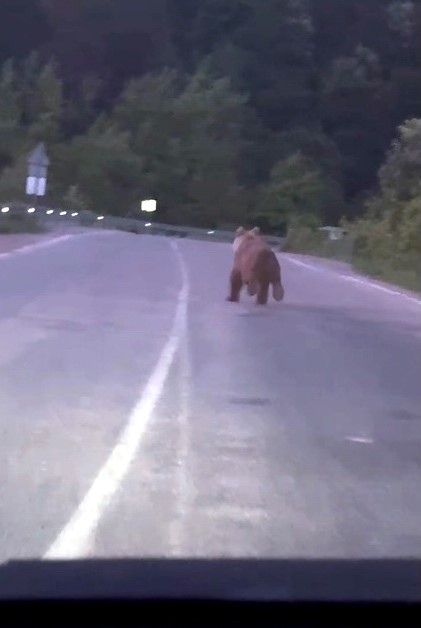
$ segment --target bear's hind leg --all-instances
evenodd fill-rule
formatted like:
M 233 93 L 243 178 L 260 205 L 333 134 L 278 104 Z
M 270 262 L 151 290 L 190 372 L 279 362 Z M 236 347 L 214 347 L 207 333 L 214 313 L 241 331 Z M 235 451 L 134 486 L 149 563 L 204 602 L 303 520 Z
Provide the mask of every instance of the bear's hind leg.
M 268 300 L 269 286 L 269 282 L 267 282 L 263 281 L 259 283 L 259 288 L 257 296 L 257 304 L 260 305 L 266 305 Z
M 238 302 L 240 297 L 240 293 L 242 288 L 243 283 L 242 280 L 241 273 L 238 269 L 233 269 L 231 273 L 230 280 L 230 293 L 227 300 L 231 302 Z
M 284 290 L 282 285 L 281 282 L 275 282 L 272 287 L 272 291 L 273 297 L 276 301 L 282 301 L 284 296 Z
M 248 282 L 247 287 L 247 291 L 250 297 L 251 296 L 255 296 L 258 292 L 259 287 L 256 279 L 253 278 Z

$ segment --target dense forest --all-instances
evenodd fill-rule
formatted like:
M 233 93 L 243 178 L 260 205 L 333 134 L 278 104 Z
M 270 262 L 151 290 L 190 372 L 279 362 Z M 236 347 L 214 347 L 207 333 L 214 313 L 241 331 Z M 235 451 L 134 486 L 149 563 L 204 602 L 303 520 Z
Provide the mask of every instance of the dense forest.
M 361 249 L 372 250 L 373 231 L 390 258 L 390 235 L 404 253 L 410 241 L 416 248 L 421 211 L 421 63 L 421 2 L 415 0 L 147 0 L 1 0 L 0 5 L 0 200 L 22 199 L 28 151 L 40 141 L 45 141 L 51 161 L 48 195 L 51 203 L 63 202 L 119 216 L 138 211 L 141 198 L 156 197 L 160 221 L 208 226 L 252 222 L 281 234 L 293 225 L 337 224 L 344 218 L 358 225 Z

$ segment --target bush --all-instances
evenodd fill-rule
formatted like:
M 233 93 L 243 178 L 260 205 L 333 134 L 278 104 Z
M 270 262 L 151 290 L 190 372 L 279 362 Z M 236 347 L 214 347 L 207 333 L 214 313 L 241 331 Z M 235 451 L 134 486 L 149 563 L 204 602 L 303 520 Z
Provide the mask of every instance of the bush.
M 288 250 L 341 259 L 352 262 L 356 268 L 377 278 L 419 291 L 421 288 L 421 118 L 408 121 L 399 127 L 398 132 L 399 137 L 393 144 L 386 161 L 379 173 L 380 190 L 378 194 L 368 202 L 365 216 L 351 224 L 343 222 L 342 226 L 352 235 L 349 239 L 336 241 L 321 240 L 321 234 L 302 227 L 289 233 L 284 249 Z
M 96 216 L 94 212 L 87 210 L 83 210 L 79 212 L 79 222 L 81 226 L 92 226 L 96 221 Z
M 342 239 L 334 240 L 330 240 L 324 232 L 306 227 L 298 227 L 300 228 L 290 229 L 285 242 L 282 247 L 282 251 L 287 251 L 312 255 L 322 257 L 335 259 L 346 262 L 350 262 L 353 254 L 354 239 L 348 236 Z
M 0 214 L 0 234 L 29 233 L 39 233 L 44 230 L 37 220 L 36 216 L 25 214 L 17 213 L 15 214 Z
M 413 291 L 421 291 L 421 260 L 407 258 L 404 260 L 402 259 L 399 265 L 388 260 L 381 262 L 379 259 L 373 258 L 356 257 L 353 261 L 353 265 L 358 270 L 377 279 L 391 283 Z

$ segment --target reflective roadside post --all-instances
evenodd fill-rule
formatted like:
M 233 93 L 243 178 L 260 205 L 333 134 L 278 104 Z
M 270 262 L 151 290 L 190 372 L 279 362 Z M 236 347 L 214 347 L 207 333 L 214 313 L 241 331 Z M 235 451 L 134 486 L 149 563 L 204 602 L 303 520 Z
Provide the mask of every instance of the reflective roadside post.
M 147 213 L 153 213 L 156 211 L 157 207 L 157 201 L 154 199 L 145 199 L 141 201 L 141 211 Z M 150 222 L 145 222 L 143 226 L 147 228 L 152 227 L 152 223 Z
M 34 207 L 36 207 L 38 197 L 45 196 L 47 184 L 47 175 L 50 162 L 48 158 L 44 144 L 40 143 L 30 154 L 28 158 L 28 172 L 26 182 L 26 195 L 34 197 Z

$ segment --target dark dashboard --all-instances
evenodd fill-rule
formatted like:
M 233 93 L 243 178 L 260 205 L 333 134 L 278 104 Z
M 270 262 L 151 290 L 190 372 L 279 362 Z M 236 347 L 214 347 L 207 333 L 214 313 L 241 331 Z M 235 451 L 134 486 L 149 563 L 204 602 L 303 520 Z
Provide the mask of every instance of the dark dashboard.
M 414 626 L 419 623 L 419 604 L 421 600 L 421 561 L 415 560 L 307 560 L 222 560 L 122 559 L 98 560 L 78 561 L 13 561 L 0 568 L 0 626 L 160 626 L 297 626 Z

